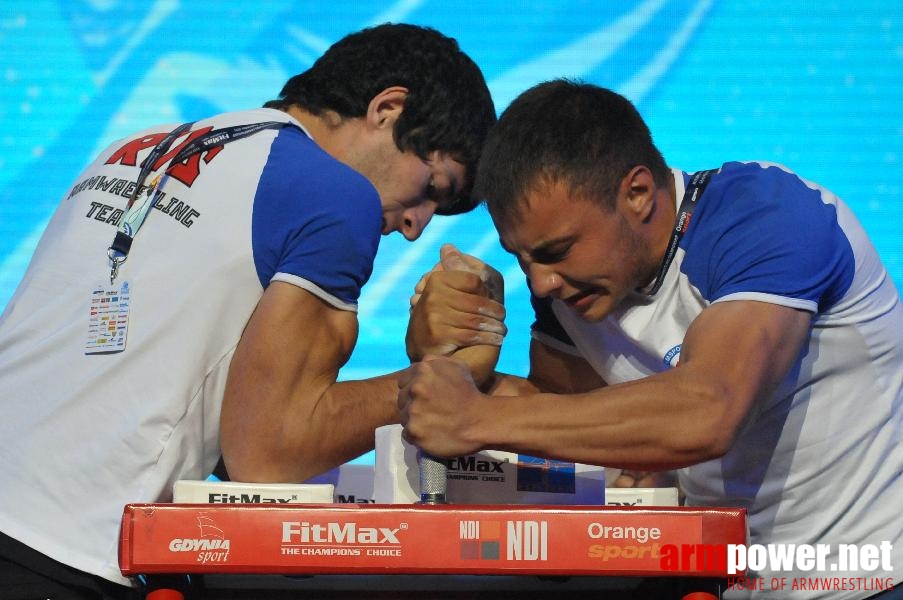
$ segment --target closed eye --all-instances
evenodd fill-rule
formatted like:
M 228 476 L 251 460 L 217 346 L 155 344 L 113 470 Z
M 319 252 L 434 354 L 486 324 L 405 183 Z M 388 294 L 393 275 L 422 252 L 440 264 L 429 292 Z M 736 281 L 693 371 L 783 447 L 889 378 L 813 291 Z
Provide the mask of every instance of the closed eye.
M 542 246 L 533 250 L 531 256 L 534 262 L 541 264 L 554 264 L 562 261 L 567 257 L 571 247 L 570 243 L 564 244 L 555 244 L 547 246 Z

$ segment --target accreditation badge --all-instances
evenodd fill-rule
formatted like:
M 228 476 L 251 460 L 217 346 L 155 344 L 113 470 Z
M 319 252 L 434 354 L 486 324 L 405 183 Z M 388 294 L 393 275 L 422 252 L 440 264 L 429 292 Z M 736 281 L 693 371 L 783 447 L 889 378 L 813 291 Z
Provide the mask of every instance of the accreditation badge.
M 85 354 L 108 354 L 121 352 L 125 349 L 130 309 L 130 294 L 131 290 L 129 281 L 121 281 L 114 284 L 99 284 L 94 287 L 91 293 L 87 338 L 85 346 Z

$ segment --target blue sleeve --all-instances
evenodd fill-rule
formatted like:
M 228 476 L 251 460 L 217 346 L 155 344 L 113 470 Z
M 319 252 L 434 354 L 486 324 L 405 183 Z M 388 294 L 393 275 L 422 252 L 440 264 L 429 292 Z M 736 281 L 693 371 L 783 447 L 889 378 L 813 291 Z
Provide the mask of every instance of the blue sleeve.
M 381 233 L 382 211 L 377 191 L 363 176 L 325 153 L 298 128 L 286 127 L 280 131 L 273 143 L 256 191 L 252 219 L 252 241 L 255 265 L 261 284 L 266 288 L 275 275 L 283 276 L 316 293 L 321 290 L 343 305 L 356 305 L 363 286 L 370 276 Z M 320 290 L 310 289 L 310 283 Z
M 753 299 L 757 297 L 782 298 L 782 303 L 814 312 L 831 306 L 839 300 L 851 284 L 855 266 L 851 244 L 838 223 L 836 207 L 819 189 L 813 189 L 797 176 L 776 166 L 756 163 L 726 163 L 704 192 L 681 247 L 687 252 L 680 269 L 707 300 L 714 301 L 729 296 Z

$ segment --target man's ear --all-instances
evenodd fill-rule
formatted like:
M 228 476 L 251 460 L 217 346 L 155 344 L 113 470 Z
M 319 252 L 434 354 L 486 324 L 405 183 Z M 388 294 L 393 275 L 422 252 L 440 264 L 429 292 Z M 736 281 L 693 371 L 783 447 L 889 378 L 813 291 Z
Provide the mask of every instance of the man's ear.
M 402 113 L 408 92 L 407 88 L 399 86 L 394 86 L 385 89 L 372 98 L 369 104 L 366 119 L 369 126 L 377 129 L 388 128 L 393 129 L 395 123 Z
M 628 215 L 640 222 L 647 222 L 651 217 L 655 208 L 655 193 L 656 187 L 653 175 L 647 167 L 641 165 L 632 168 L 622 180 L 619 193 Z

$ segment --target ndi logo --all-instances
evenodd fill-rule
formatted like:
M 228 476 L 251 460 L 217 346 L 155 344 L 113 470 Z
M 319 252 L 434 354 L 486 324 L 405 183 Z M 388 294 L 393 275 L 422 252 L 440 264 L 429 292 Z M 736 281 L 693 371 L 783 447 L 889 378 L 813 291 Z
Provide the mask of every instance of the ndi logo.
M 517 520 L 505 522 L 505 559 L 511 561 L 546 561 L 548 554 L 548 521 Z M 460 558 L 466 559 L 499 560 L 502 540 L 502 523 L 497 521 L 463 520 L 459 522 Z
M 500 556 L 501 538 L 501 530 L 500 521 L 463 520 L 459 522 L 460 558 L 465 559 L 499 560 Z
M 533 561 L 538 560 L 543 561 L 547 560 L 548 546 L 548 521 L 507 521 L 507 548 L 506 559 L 511 560 Z

